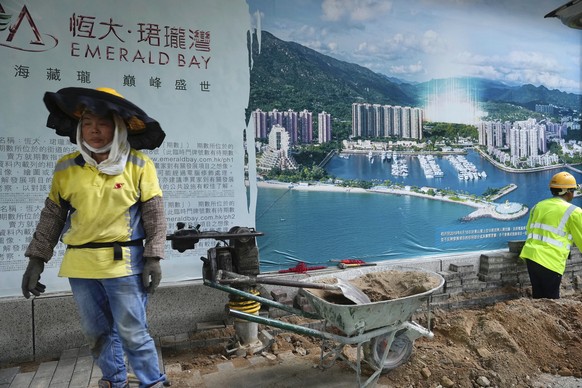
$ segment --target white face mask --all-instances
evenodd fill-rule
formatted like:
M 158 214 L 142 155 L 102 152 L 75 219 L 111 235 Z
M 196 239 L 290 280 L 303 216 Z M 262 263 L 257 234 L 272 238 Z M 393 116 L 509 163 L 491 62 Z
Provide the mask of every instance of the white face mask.
M 113 142 L 110 143 L 104 146 L 99 148 L 95 148 L 91 146 L 90 146 L 84 139 L 82 143 L 84 147 L 85 147 L 89 150 L 94 153 L 104 153 L 110 151 L 112 147 L 113 143 Z

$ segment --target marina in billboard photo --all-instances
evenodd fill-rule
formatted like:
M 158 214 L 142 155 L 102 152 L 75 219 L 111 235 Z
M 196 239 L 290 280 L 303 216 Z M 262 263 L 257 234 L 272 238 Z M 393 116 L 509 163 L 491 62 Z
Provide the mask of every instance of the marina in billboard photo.
M 248 116 L 250 129 L 255 131 L 258 176 L 257 229 L 268 231 L 259 241 L 265 271 L 289 267 L 295 263 L 324 264 L 335 259 L 359 258 L 374 261 L 507 247 L 509 241 L 524 239 L 528 210 L 538 201 L 551 195 L 546 184 L 554 173 L 565 170 L 581 178 L 580 112 L 582 104 L 578 30 L 565 30 L 558 20 L 540 18 L 542 2 L 531 4 L 531 9 L 517 19 L 511 11 L 518 3 L 473 4 L 480 10 L 478 20 L 466 9 L 435 2 L 372 2 L 365 8 L 346 3 L 344 8 L 334 6 L 337 2 L 307 3 L 302 6 L 249 0 L 250 10 L 260 18 L 260 28 L 255 35 Z

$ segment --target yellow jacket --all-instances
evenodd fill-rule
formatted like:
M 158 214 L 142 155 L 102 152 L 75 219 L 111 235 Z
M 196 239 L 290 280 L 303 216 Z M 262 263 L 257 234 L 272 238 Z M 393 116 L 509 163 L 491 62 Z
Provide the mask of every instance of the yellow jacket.
M 552 271 L 560 274 L 564 273 L 571 245 L 575 243 L 577 247 L 582 247 L 582 209 L 565 201 L 560 197 L 554 197 L 540 201 L 531 209 L 526 228 L 527 239 L 519 257 L 529 259 Z

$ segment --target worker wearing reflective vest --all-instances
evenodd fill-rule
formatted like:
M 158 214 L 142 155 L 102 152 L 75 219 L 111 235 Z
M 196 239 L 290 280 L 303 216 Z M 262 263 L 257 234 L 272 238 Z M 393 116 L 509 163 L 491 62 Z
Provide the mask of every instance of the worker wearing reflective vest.
M 569 255 L 571 246 L 574 242 L 578 248 L 582 247 L 582 209 L 570 203 L 574 197 L 574 192 L 578 187 L 575 179 L 570 173 L 560 172 L 553 176 L 549 185 L 553 197 L 540 201 L 531 209 L 526 228 L 527 239 L 519 257 L 525 259 L 532 287 L 532 298 L 538 298 L 559 299 L 561 279 L 566 267 L 566 261 Z

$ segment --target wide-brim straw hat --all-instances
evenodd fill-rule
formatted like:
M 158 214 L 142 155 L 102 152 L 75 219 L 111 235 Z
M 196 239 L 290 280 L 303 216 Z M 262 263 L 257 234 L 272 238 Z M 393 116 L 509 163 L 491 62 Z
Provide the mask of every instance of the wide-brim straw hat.
M 99 115 L 115 113 L 123 119 L 127 127 L 128 135 L 128 141 L 133 149 L 148 149 L 153 150 L 161 145 L 165 137 L 165 133 L 158 122 L 149 116 L 141 109 L 113 89 L 109 88 L 99 88 L 95 89 L 75 87 L 68 87 L 55 92 L 46 92 L 43 98 L 44 103 L 49 111 L 49 116 L 47 120 L 47 127 L 54 129 L 59 136 L 68 136 L 72 143 L 76 143 L 76 133 L 78 122 L 83 112 L 87 110 Z

